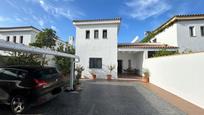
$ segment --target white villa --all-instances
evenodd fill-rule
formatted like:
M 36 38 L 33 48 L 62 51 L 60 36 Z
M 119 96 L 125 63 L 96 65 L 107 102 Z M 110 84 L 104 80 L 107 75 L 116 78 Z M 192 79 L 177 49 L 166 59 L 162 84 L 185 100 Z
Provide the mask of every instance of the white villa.
M 82 76 L 89 78 L 91 77 L 91 73 L 95 73 L 97 77 L 104 79 L 109 72 L 107 67 L 110 65 L 114 65 L 117 67 L 112 74 L 114 79 L 120 77 L 120 74 L 128 73 L 141 75 L 142 73 L 143 63 L 145 59 L 152 57 L 155 52 L 164 49 L 168 51 L 191 52 L 197 52 L 204 51 L 204 15 L 200 14 L 201 15 L 181 15 L 175 16 L 162 25 L 158 28 L 151 32 L 156 34 L 148 43 L 130 43 L 118 44 L 118 34 L 120 26 L 121 20 L 120 18 L 108 19 L 84 20 L 74 20 L 73 24 L 76 28 L 76 55 L 80 56 L 80 61 L 79 65 L 82 65 L 85 69 Z
M 177 15 L 173 17 L 166 22 L 162 25 L 153 31 L 152 33 L 158 33 L 155 37 L 150 40 L 150 42 L 161 43 L 167 44 L 173 46 L 179 47 L 179 52 L 199 52 L 204 51 L 204 14 L 196 14 L 194 15 Z
M 76 55 L 80 56 L 80 61 L 78 64 L 83 66 L 86 70 L 82 73 L 84 77 L 90 78 L 92 73 L 96 74 L 97 78 L 101 78 L 102 79 L 106 78 L 106 75 L 109 74 L 108 66 L 113 65 L 116 67 L 112 73 L 114 79 L 118 78 L 122 74 L 126 74 L 141 75 L 142 73 L 143 64 L 145 59 L 152 57 L 155 52 L 164 49 L 168 51 L 191 52 L 199 52 L 204 51 L 204 14 L 199 14 L 195 15 L 179 15 L 173 17 L 156 29 L 152 31 L 155 35 L 148 43 L 124 43 L 118 44 L 118 33 L 120 29 L 121 18 L 107 19 L 83 20 L 74 20 L 73 24 L 76 28 Z M 12 27 L 0 28 L 0 39 L 10 42 L 20 43 L 25 45 L 29 45 L 31 43 L 35 41 L 35 37 L 41 30 L 31 26 L 26 26 L 24 27 Z M 0 51 L 0 55 L 5 55 L 9 52 L 4 51 Z M 62 40 L 57 39 L 57 45 L 60 43 L 65 44 Z M 69 38 L 70 43 L 74 44 L 73 37 Z
M 36 38 L 36 35 L 40 32 L 42 31 L 32 26 L 23 26 L 21 27 L 1 27 L 0 30 L 0 39 L 4 40 L 8 42 L 19 43 L 19 44 L 28 45 L 31 43 L 35 42 Z M 48 61 L 48 65 L 52 65 L 51 66 L 55 65 L 54 61 L 52 60 L 53 56 L 47 56 Z M 58 47 L 60 43 L 61 44 L 66 45 L 66 43 L 65 42 L 60 40 L 61 39 L 57 39 L 53 38 L 56 40 L 56 47 Z M 0 55 L 5 55 L 3 56 L 7 55 L 8 57 L 9 53 L 8 51 L 0 51 Z M 69 38 L 72 43 L 72 41 L 73 37 L 71 37 Z
M 149 57 L 151 57 L 151 52 L 160 51 L 158 50 L 165 49 L 171 51 L 176 51 L 178 47 L 174 46 L 171 46 L 166 44 L 152 43 L 145 43 L 123 44 L 118 44 L 118 34 L 121 21 L 121 19 L 119 18 L 115 18 L 113 19 L 107 19 L 85 20 L 74 20 L 73 23 L 76 27 L 76 56 L 77 54 L 80 58 L 80 62 L 78 64 L 83 66 L 85 69 L 84 73 L 83 71 L 83 76 L 89 78 L 91 77 L 91 73 L 94 72 L 99 79 L 104 79 L 109 72 L 108 67 L 110 65 L 115 65 L 116 67 L 114 71 L 113 73 L 112 71 L 113 78 L 118 78 L 118 74 L 123 74 L 121 73 L 129 72 L 137 74 L 141 74 L 142 68 L 143 60 Z

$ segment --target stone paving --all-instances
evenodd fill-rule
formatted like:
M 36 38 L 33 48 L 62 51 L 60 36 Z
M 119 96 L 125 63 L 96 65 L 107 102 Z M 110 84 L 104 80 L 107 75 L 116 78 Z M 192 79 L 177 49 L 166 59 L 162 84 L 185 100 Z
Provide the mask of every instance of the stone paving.
M 157 96 L 138 82 L 128 81 L 104 81 L 106 80 L 88 81 L 82 81 L 82 91 L 78 92 L 65 92 L 60 95 L 56 98 L 46 103 L 36 107 L 31 108 L 26 114 L 33 114 L 54 115 L 184 115 L 186 114 L 174 106 L 164 101 L 164 100 Z M 0 114 L 3 115 L 11 114 L 7 107 L 0 105 Z

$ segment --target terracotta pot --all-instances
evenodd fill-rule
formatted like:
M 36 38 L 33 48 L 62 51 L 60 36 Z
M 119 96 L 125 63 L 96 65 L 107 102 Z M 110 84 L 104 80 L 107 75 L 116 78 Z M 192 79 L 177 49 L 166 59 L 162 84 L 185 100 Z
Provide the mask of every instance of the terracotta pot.
M 149 83 L 149 77 L 143 77 L 142 80 L 144 83 Z
M 96 75 L 92 75 L 92 79 L 95 80 L 96 80 Z
M 112 80 L 112 75 L 107 75 L 107 80 Z

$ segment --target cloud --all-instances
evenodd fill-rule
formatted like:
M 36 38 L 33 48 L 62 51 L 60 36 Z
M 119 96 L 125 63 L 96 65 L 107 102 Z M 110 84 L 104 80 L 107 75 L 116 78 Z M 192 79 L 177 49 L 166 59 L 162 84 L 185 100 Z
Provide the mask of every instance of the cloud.
M 72 9 L 71 6 L 66 6 L 66 8 L 61 6 L 59 7 L 50 2 L 49 2 L 45 0 L 37 0 L 39 5 L 44 9 L 44 11 L 48 12 L 47 13 L 52 15 L 56 17 L 61 16 L 71 20 L 73 20 L 73 18 L 77 18 L 83 15 L 85 14 L 81 12 L 76 10 L 77 9 Z M 65 2 L 73 2 L 73 0 L 62 0 Z M 55 0 L 55 2 L 58 2 L 58 0 Z
M 41 27 L 44 27 L 44 21 L 43 20 L 39 20 L 38 22 Z
M 129 28 L 128 24 L 123 22 L 121 25 L 123 27 L 127 29 Z
M 16 5 L 16 1 L 14 0 L 6 0 L 7 3 L 14 8 L 19 9 L 21 8 Z
M 56 27 L 52 25 L 51 28 L 52 29 L 56 31 L 57 31 L 57 28 Z
M 128 14 L 130 17 L 141 20 L 144 20 L 150 17 L 158 15 L 163 13 L 167 11 L 171 8 L 171 4 L 170 6 L 166 1 L 167 0 L 130 0 L 130 1 L 125 3 L 125 4 L 128 8 L 129 9 Z
M 11 19 L 8 17 L 0 16 L 0 22 L 10 21 Z
M 32 19 L 36 22 L 37 22 L 38 25 L 42 28 L 46 27 L 45 26 L 45 21 L 43 20 L 47 20 L 43 17 L 39 17 L 34 15 L 32 15 Z

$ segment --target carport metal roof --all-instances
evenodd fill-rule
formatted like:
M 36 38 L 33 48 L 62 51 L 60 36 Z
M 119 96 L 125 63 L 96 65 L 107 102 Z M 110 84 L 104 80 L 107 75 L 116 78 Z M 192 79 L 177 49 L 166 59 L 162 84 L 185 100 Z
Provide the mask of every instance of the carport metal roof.
M 36 54 L 40 54 L 53 55 L 63 57 L 70 58 L 72 59 L 71 70 L 70 86 L 72 90 L 73 88 L 74 72 L 74 61 L 77 62 L 81 61 L 80 60 L 79 56 L 78 56 L 71 54 L 64 53 L 55 51 L 50 49 L 42 48 L 32 47 L 21 44 L 14 43 L 5 41 L 6 40 L 0 40 L 0 50 L 11 51 L 18 52 L 22 52 Z
M 12 51 L 19 52 L 23 52 L 35 54 L 41 54 L 52 55 L 64 57 L 78 59 L 77 61 L 79 61 L 79 57 L 75 55 L 64 53 L 55 51 L 50 49 L 44 48 L 33 47 L 27 46 L 23 44 L 19 44 L 10 42 L 7 42 L 3 40 L 0 40 L 0 50 Z

